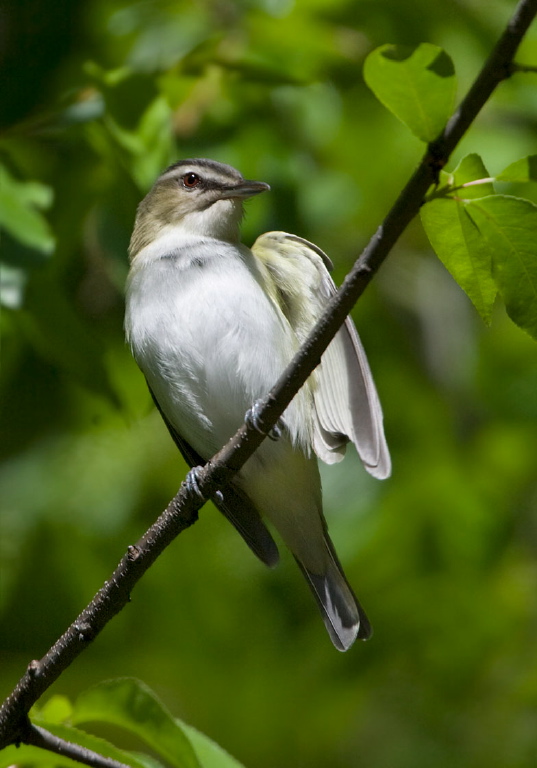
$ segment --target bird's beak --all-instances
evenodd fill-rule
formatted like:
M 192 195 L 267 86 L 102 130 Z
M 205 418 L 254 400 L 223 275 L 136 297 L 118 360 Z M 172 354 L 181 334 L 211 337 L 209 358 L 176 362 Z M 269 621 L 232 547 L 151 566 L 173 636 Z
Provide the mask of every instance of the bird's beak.
M 245 180 L 235 185 L 224 188 L 221 193 L 221 199 L 236 198 L 245 199 L 258 194 L 262 192 L 270 190 L 270 187 L 267 183 L 250 180 Z

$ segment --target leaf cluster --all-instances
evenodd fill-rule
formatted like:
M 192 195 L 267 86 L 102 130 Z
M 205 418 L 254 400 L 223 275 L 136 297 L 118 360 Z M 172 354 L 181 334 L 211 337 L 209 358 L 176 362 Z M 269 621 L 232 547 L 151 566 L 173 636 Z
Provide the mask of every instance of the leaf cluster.
M 450 273 L 467 294 L 485 322 L 490 323 L 496 295 L 500 294 L 513 321 L 537 339 L 537 206 L 529 200 L 495 192 L 494 182 L 524 184 L 537 181 L 537 155 L 531 155 L 513 162 L 495 177 L 491 178 L 480 156 L 474 153 L 463 158 L 452 174 L 441 170 L 436 186 L 427 196 L 421 211 L 421 219 L 431 245 Z M 437 46 L 423 43 L 413 50 L 390 45 L 382 46 L 371 53 L 365 61 L 364 79 L 380 100 L 422 141 L 430 144 L 440 135 L 452 113 L 456 88 L 454 65 L 448 54 Z

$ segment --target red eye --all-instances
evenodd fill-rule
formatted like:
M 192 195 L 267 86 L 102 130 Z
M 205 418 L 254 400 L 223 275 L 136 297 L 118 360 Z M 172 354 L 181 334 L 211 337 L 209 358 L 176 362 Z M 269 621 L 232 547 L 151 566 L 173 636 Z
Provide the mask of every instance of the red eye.
M 183 183 L 185 187 L 190 189 L 196 187 L 200 183 L 201 179 L 197 174 L 191 172 L 184 175 L 182 179 Z

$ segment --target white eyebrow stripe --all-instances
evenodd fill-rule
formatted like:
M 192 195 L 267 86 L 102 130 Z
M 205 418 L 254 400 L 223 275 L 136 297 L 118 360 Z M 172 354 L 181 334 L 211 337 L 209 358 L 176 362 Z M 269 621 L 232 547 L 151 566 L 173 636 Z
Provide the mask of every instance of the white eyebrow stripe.
M 186 166 L 184 170 L 180 168 L 176 167 L 170 170 L 161 176 L 159 180 L 167 180 L 168 178 L 172 178 L 176 177 L 179 178 L 189 172 L 196 172 L 192 170 L 188 170 Z

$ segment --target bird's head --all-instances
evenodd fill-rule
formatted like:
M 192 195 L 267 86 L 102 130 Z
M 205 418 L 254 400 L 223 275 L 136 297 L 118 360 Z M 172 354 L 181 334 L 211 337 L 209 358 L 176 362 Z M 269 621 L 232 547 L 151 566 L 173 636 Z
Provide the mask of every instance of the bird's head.
M 239 227 L 243 212 L 243 200 L 270 189 L 267 183 L 244 179 L 240 173 L 231 166 L 206 159 L 188 159 L 177 162 L 163 172 L 139 206 L 129 251 L 132 258 L 162 235 L 174 231 L 189 236 L 215 238 L 236 243 L 239 238 Z

